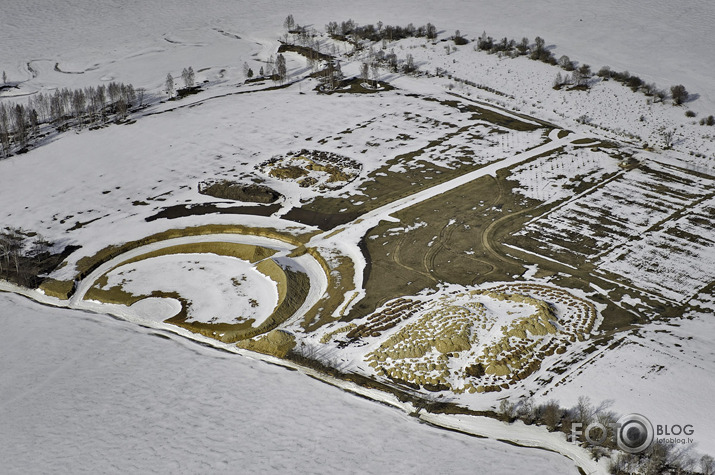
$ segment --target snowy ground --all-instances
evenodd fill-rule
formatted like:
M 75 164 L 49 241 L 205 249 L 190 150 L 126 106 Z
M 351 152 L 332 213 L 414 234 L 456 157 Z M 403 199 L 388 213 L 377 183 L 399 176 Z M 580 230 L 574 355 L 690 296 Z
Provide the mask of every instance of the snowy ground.
M 715 91 L 711 82 L 715 74 L 715 64 L 707 60 L 715 46 L 711 31 L 715 16 L 711 2 L 704 0 L 694 0 L 674 8 L 672 2 L 662 0 L 624 4 L 615 0 L 594 2 L 586 0 L 571 1 L 549 0 L 536 6 L 527 1 L 500 3 L 482 0 L 468 3 L 452 1 L 438 5 L 400 1 L 386 3 L 372 0 L 358 4 L 346 1 L 331 4 L 331 8 L 316 0 L 259 4 L 226 0 L 214 1 L 199 8 L 185 0 L 133 2 L 129 5 L 83 0 L 54 2 L 50 5 L 40 0 L 3 4 L 3 27 L 0 34 L 0 69 L 6 69 L 11 80 L 26 79 L 25 63 L 33 59 L 44 58 L 73 65 L 78 70 L 97 64 L 101 64 L 153 48 L 169 53 L 176 68 L 185 67 L 183 51 L 192 51 L 191 61 L 197 61 L 197 51 L 204 55 L 208 49 L 167 42 L 179 39 L 191 44 L 202 44 L 193 37 L 197 29 L 220 31 L 245 37 L 274 35 L 288 13 L 292 13 L 299 24 L 311 24 L 320 28 L 328 22 L 352 18 L 362 24 L 382 21 L 388 24 L 423 24 L 429 21 L 448 34 L 457 29 L 469 37 L 480 35 L 484 29 L 495 38 L 506 36 L 516 38 L 541 36 L 560 53 L 597 67 L 608 65 L 617 70 L 628 70 L 663 85 L 682 83 L 690 90 L 699 93 L 708 113 L 715 113 Z M 160 85 L 164 75 L 151 80 L 138 81 L 115 68 L 119 80 L 136 81 L 145 87 L 151 84 Z M 206 58 L 206 66 L 214 65 Z M 238 65 L 243 61 L 229 61 Z
M 559 455 L 541 450 L 519 448 L 492 440 L 479 439 L 430 427 L 395 409 L 348 394 L 297 372 L 195 344 L 187 340 L 98 315 L 40 306 L 20 297 L 2 293 L 0 299 L 1 346 L 0 357 L 0 456 L 3 473 L 84 472 L 232 473 L 239 472 L 284 473 L 382 473 L 386 471 L 405 473 L 472 473 L 476 470 L 491 473 L 577 473 L 573 462 Z
M 118 287 L 125 292 L 135 295 L 147 295 L 153 291 L 168 292 L 176 292 L 191 302 L 187 320 L 214 323 L 236 323 L 253 319 L 252 326 L 257 327 L 270 315 L 279 301 L 275 283 L 255 269 L 251 263 L 240 259 L 223 256 L 192 254 L 174 254 L 167 256 L 162 256 L 118 267 L 107 274 L 108 280 L 103 288 Z M 211 282 L 210 287 L 205 284 Z
M 624 336 L 616 348 L 597 352 L 577 364 L 559 379 L 559 384 L 549 390 L 537 393 L 535 397 L 545 400 L 556 399 L 566 406 L 574 405 L 580 396 L 587 395 L 596 403 L 611 402 L 611 409 L 621 414 L 640 413 L 649 418 L 654 425 L 681 425 L 692 424 L 694 429 L 692 450 L 710 454 L 715 453 L 715 420 L 706 408 L 710 407 L 711 395 L 715 389 L 715 352 L 712 345 L 712 312 L 693 312 L 677 319 L 647 325 Z M 713 308 L 713 299 L 700 295 L 700 306 Z
M 346 156 L 362 165 L 361 176 L 344 189 L 328 192 L 329 196 L 350 196 L 352 206 L 363 205 L 363 197 L 352 196 L 369 175 L 395 156 L 421 150 L 424 183 L 436 178 L 428 166 L 456 167 L 465 161 L 485 167 L 381 207 L 335 233 L 318 235 L 311 244 L 340 250 L 354 261 L 358 296 L 365 259 L 356 244 L 368 229 L 400 210 L 512 164 L 516 193 L 547 203 L 564 202 L 528 223 L 522 234 L 534 240 L 546 260 L 575 254 L 666 302 L 691 302 L 686 319 L 646 324 L 621 338 L 618 348 L 599 352 L 564 375 L 566 383 L 549 386 L 536 396 L 569 405 L 585 393 L 595 401 L 615 399 L 614 410 L 644 412 L 655 421 L 668 410 L 677 424 L 699 417 L 698 449 L 715 454 L 712 417 L 700 415 L 715 370 L 708 344 L 715 304 L 704 290 L 713 280 L 713 183 L 715 171 L 714 129 L 694 123 L 715 111 L 715 63 L 706 60 L 715 48 L 710 30 L 715 18 L 713 4 L 700 0 L 676 7 L 663 0 L 628 6 L 618 2 L 472 3 L 432 7 L 402 3 L 345 3 L 327 10 L 321 2 L 254 4 L 222 0 L 198 7 L 187 0 L 134 2 L 131 6 L 81 0 L 47 3 L 33 0 L 4 5 L 0 22 L 0 66 L 14 87 L 0 91 L 3 102 L 23 101 L 34 92 L 120 81 L 146 88 L 151 107 L 135 115 L 136 123 L 55 135 L 36 149 L 0 162 L 0 224 L 38 232 L 59 246 L 83 246 L 54 277 L 73 278 L 75 262 L 104 248 L 170 229 L 207 224 L 237 224 L 304 233 L 318 229 L 276 219 L 320 192 L 268 176 L 258 165 L 278 155 L 310 147 Z M 532 452 L 436 431 L 379 406 L 338 393 L 300 375 L 204 349 L 181 340 L 150 338 L 152 331 L 109 319 L 37 307 L 15 297 L 0 296 L 3 343 L 2 403 L 14 410 L 2 412 L 1 459 L 18 461 L 9 469 L 21 472 L 31 454 L 38 466 L 71 471 L 100 464 L 111 470 L 233 470 L 236 463 L 256 471 L 329 471 L 349 466 L 357 471 L 381 472 L 388 460 L 401 471 L 483 471 L 552 473 L 573 469 L 573 464 L 547 452 Z M 473 50 L 473 42 L 446 55 L 443 44 L 410 39 L 391 45 L 401 58 L 409 52 L 424 71 L 446 70 L 453 78 L 417 78 L 383 74 L 398 90 L 368 95 L 316 95 L 310 79 L 276 91 L 247 93 L 273 84 L 240 86 L 243 61 L 257 69 L 274 52 L 287 13 L 321 30 L 329 20 L 407 24 L 436 23 L 445 39 L 457 28 L 470 40 L 485 30 L 496 38 L 544 37 L 558 56 L 632 72 L 665 88 L 681 82 L 696 96 L 683 107 L 655 103 L 613 81 L 595 81 L 590 92 L 551 89 L 557 68 L 523 58 L 506 59 Z M 123 281 L 130 270 L 145 277 L 124 282 L 126 291 L 178 290 L 204 305 L 195 318 L 208 321 L 216 312 L 217 298 L 231 292 L 230 283 L 203 294 L 201 283 L 234 274 L 223 257 L 212 260 L 210 271 L 172 256 L 153 269 L 148 262 L 111 273 L 112 285 Z M 273 217 L 212 213 L 168 219 L 160 212 L 200 204 L 221 212 L 241 205 L 198 194 L 200 181 L 226 179 L 248 182 L 258 177 L 285 196 Z M 483 100 L 577 131 L 570 136 L 506 130 L 425 97 L 454 100 L 457 92 L 460 101 Z M 160 103 L 164 77 L 191 64 L 206 91 L 178 102 Z M 573 143 L 591 136 L 616 140 L 647 167 L 624 172 L 607 152 Z M 133 309 L 140 324 L 176 310 L 176 300 L 148 301 Z M 322 268 L 309 274 L 315 285 L 301 312 L 319 299 L 327 286 Z M 308 73 L 303 57 L 286 53 L 291 77 Z M 675 131 L 674 150 L 662 150 L 662 127 Z M 164 275 L 175 274 L 204 273 L 168 286 Z M 455 77 L 498 89 L 499 94 L 461 85 Z M 578 180 L 599 185 L 581 196 L 571 184 Z M 167 454 L 170 465 L 155 466 L 154 449 Z M 249 302 L 244 297 L 219 303 L 234 309 Z M 345 63 L 344 71 L 357 75 L 359 62 Z M 376 439 L 386 419 L 390 437 Z M 638 297 L 625 296 L 619 304 L 637 305 Z M 404 162 L 388 169 L 391 174 L 407 170 Z M 686 107 L 699 114 L 694 120 L 684 117 Z M 268 401 L 283 397 L 281 411 Z M 203 443 L 187 456 L 185 447 Z M 586 245 L 571 236 L 588 236 Z M 272 288 L 261 302 L 275 298 Z

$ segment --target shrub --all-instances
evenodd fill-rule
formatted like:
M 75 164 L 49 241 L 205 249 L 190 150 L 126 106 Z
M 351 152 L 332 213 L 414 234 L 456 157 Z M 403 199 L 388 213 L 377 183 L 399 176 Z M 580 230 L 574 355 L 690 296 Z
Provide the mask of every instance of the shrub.
M 637 76 L 630 76 L 625 82 L 625 84 L 635 92 L 636 91 L 644 84 L 643 80 Z
M 643 84 L 642 89 L 645 95 L 648 96 L 653 96 L 655 91 L 657 90 L 657 87 L 655 83 L 647 83 Z
M 670 88 L 672 98 L 675 105 L 680 105 L 688 99 L 689 94 L 683 85 L 675 85 Z
M 456 30 L 454 37 L 453 35 L 453 40 L 456 46 L 457 45 L 465 45 L 469 43 L 469 42 L 466 38 L 461 35 L 459 30 Z
M 612 74 L 612 72 L 609 66 L 604 66 L 602 67 L 601 67 L 597 74 L 600 77 L 604 79 L 610 79 Z
M 696 116 L 697 115 L 694 111 L 690 110 L 689 110 L 685 112 L 685 116 L 691 118 Z
M 621 82 L 625 82 L 630 78 L 630 74 L 627 70 L 622 72 L 612 72 L 611 77 L 617 81 Z
M 538 410 L 539 420 L 542 423 L 547 426 L 549 431 L 555 431 L 559 424 L 563 415 L 563 411 L 558 404 L 558 403 L 552 400 L 547 403 L 547 404 L 539 406 Z
M 573 61 L 571 61 L 569 57 L 565 55 L 563 55 L 558 59 L 558 63 L 561 68 L 567 71 L 573 71 L 575 68 Z
M 516 418 L 516 409 L 514 405 L 507 400 L 509 399 L 504 399 L 500 402 L 499 411 L 500 416 L 501 415 L 502 419 L 508 422 L 513 422 Z
M 493 46 L 493 39 L 491 36 L 487 36 L 486 32 L 484 31 L 477 43 L 478 49 L 483 50 L 491 50 Z

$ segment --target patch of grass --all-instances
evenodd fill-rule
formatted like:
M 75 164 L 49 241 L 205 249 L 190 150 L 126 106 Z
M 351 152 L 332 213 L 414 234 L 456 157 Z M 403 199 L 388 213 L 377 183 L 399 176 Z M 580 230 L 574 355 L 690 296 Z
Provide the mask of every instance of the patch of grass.
M 401 224 L 383 222 L 368 233 L 365 241 L 371 266 L 370 274 L 366 282 L 366 297 L 356 305 L 349 317 L 354 318 L 366 315 L 393 297 L 415 294 L 426 288 L 434 288 L 440 282 L 474 285 L 490 281 L 508 281 L 523 273 L 524 267 L 514 260 L 504 257 L 492 248 L 501 236 L 517 229 L 528 217 L 517 212 L 531 207 L 521 197 L 509 191 L 513 185 L 502 176 L 495 180 L 492 176 L 484 176 L 472 182 L 397 213 Z M 392 228 L 412 225 L 418 221 L 428 224 L 397 236 L 389 235 Z M 498 224 L 495 229 L 488 229 L 494 223 Z M 449 224 L 453 218 L 456 222 Z
M 288 333 L 278 329 L 275 329 L 256 339 L 245 340 L 237 343 L 237 346 L 248 350 L 283 358 L 292 350 L 294 349 L 296 344 L 295 337 Z
M 152 296 L 149 294 L 133 294 L 125 291 L 119 286 L 115 286 L 107 288 L 108 280 L 107 274 L 97 280 L 94 286 L 89 289 L 84 298 L 87 300 L 92 300 L 107 303 L 124 305 L 129 306 L 147 297 Z
M 293 52 L 301 55 L 307 58 L 311 58 L 322 61 L 328 61 L 333 59 L 333 57 L 327 54 L 319 52 L 311 48 L 303 46 L 297 45 L 285 44 L 281 44 L 278 49 L 278 53 L 289 52 Z
M 37 287 L 47 295 L 53 297 L 63 300 L 69 299 L 74 290 L 74 282 L 72 281 L 59 280 L 47 278 Z

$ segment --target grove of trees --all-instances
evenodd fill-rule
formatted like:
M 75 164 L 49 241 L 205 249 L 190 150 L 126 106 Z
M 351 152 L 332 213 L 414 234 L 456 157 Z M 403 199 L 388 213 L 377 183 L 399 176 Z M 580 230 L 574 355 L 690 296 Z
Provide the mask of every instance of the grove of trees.
M 121 120 L 126 118 L 131 107 L 137 103 L 137 92 L 132 85 L 114 82 L 110 82 L 108 85 L 72 90 L 65 88 L 56 90 L 52 93 L 38 92 L 29 98 L 26 105 L 21 103 L 9 104 L 0 103 L 0 153 L 5 157 L 25 149 L 32 141 L 40 138 L 42 125 L 47 124 L 61 131 L 74 127 L 81 129 L 87 126 L 97 126 L 112 120 Z M 144 92 L 142 88 L 139 92 L 143 101 Z
M 416 27 L 411 23 L 404 27 L 398 26 L 384 25 L 379 21 L 376 26 L 372 24 L 364 25 L 359 25 L 351 19 L 338 23 L 334 21 L 328 23 L 325 28 L 326 32 L 330 35 L 338 39 L 346 39 L 348 36 L 357 41 L 364 39 L 374 42 L 384 40 L 391 41 L 395 41 L 411 37 L 424 37 L 433 41 L 437 36 L 437 29 L 433 24 L 429 23 L 425 25 Z

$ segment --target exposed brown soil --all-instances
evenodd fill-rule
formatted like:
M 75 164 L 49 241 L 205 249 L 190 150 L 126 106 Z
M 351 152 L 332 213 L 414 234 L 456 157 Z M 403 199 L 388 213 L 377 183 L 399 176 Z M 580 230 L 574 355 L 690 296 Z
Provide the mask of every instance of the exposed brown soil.
M 264 206 L 247 206 L 225 207 L 212 203 L 205 203 L 201 204 L 184 204 L 167 207 L 155 214 L 144 219 L 148 222 L 163 218 L 168 219 L 174 219 L 189 216 L 193 216 L 211 214 L 236 214 L 264 216 L 270 216 L 281 208 L 279 204 Z
M 282 195 L 268 186 L 256 184 L 245 184 L 233 182 L 226 180 L 212 182 L 200 182 L 198 186 L 198 190 L 200 194 L 211 196 L 222 199 L 227 199 L 237 201 L 267 204 L 277 201 Z

